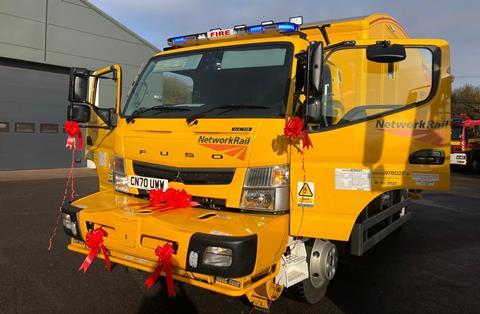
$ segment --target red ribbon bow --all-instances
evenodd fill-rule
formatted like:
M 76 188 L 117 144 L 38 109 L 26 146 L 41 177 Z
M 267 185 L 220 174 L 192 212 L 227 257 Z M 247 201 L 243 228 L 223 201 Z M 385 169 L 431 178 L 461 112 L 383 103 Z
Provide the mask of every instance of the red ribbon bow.
M 86 246 L 91 249 L 89 253 L 80 267 L 79 270 L 83 270 L 84 274 L 86 272 L 92 263 L 98 252 L 99 247 L 102 251 L 105 259 L 105 263 L 109 272 L 111 269 L 110 261 L 105 247 L 103 243 L 103 237 L 109 234 L 101 228 L 97 228 L 96 230 L 90 231 L 86 234 Z
M 154 207 L 153 210 L 162 210 L 164 211 L 176 208 L 182 208 L 196 206 L 199 204 L 192 201 L 192 196 L 184 190 L 177 190 L 173 188 L 169 188 L 165 191 L 161 190 L 150 190 L 149 198 L 150 202 L 149 205 Z
M 82 149 L 83 145 L 83 137 L 78 123 L 73 121 L 68 121 L 64 123 L 64 128 L 68 136 L 66 144 L 66 147 L 72 150 L 76 148 L 80 151 Z M 76 139 L 78 136 L 78 147 L 76 144 Z
M 155 253 L 158 257 L 158 265 L 154 271 L 145 282 L 146 288 L 150 289 L 156 282 L 161 273 L 163 266 L 165 266 L 165 272 L 167 288 L 168 296 L 172 297 L 176 296 L 176 293 L 174 285 L 172 272 L 171 267 L 171 263 L 172 255 L 175 251 L 173 247 L 170 243 L 167 243 L 162 246 L 157 246 Z
M 304 128 L 304 121 L 298 117 L 295 116 L 287 120 L 286 124 L 284 128 L 284 135 L 291 141 L 295 141 L 302 140 L 303 147 L 307 148 L 314 147 L 309 137 L 308 132 Z

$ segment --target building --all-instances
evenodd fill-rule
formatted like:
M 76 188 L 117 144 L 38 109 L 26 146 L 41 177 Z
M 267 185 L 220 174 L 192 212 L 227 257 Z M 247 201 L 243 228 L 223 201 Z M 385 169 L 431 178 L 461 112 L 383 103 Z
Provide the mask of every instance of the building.
M 143 63 L 156 52 L 157 48 L 113 19 L 86 0 L 0 0 L 0 170 L 59 168 L 70 167 L 69 151 L 65 149 L 65 136 L 62 126 L 66 118 L 66 111 L 68 100 L 68 84 L 70 67 L 82 67 L 94 70 L 116 63 L 121 64 L 123 71 L 123 93 L 126 93 Z M 76 155 L 76 166 L 86 166 L 81 152 Z

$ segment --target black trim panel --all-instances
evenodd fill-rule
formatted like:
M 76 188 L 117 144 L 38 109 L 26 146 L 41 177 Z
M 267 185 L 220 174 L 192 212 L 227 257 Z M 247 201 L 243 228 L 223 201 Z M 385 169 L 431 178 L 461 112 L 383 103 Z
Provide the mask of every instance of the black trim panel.
M 63 226 L 63 222 L 62 225 L 64 230 L 67 235 L 78 240 L 84 241 L 86 239 L 82 238 L 79 222 L 78 224 L 78 214 L 82 209 L 82 208 L 74 206 L 70 204 L 64 204 L 62 208 L 62 213 L 65 213 L 70 215 L 72 223 L 75 223 L 77 230 L 77 235 L 75 235 L 70 231 L 72 230 L 67 229 Z
M 187 271 L 204 274 L 229 278 L 236 278 L 250 275 L 253 271 L 256 262 L 257 244 L 257 234 L 237 237 L 231 236 L 223 236 L 200 233 L 194 233 L 191 238 L 188 249 L 186 264 Z M 202 262 L 204 250 L 209 246 L 213 246 L 226 248 L 230 248 L 232 251 L 232 262 L 231 266 L 225 267 L 217 267 L 203 264 Z M 198 253 L 198 261 L 196 269 L 189 265 L 189 256 L 192 251 Z
M 169 181 L 178 182 L 188 185 L 222 185 L 229 184 L 232 182 L 235 172 L 235 168 L 180 168 L 164 166 L 153 164 L 136 161 L 132 162 L 135 175 L 165 179 Z

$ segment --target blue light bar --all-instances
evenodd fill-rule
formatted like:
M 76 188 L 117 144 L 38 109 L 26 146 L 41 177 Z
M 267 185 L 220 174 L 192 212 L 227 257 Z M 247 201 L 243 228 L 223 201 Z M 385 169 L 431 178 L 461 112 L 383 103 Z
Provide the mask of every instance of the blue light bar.
M 251 34 L 257 34 L 273 32 L 283 33 L 299 31 L 301 25 L 290 22 L 286 22 L 274 23 L 272 21 L 268 21 L 268 23 L 264 23 L 264 25 L 253 25 L 255 26 L 237 25 L 231 29 L 218 29 L 212 30 L 207 33 L 200 33 L 170 38 L 167 41 L 170 46 L 183 46 L 189 43 L 198 43 L 201 41 L 220 38 L 223 37 L 229 37 L 238 35 Z
M 185 43 L 187 41 L 185 37 L 183 35 L 182 37 L 178 37 L 172 38 L 170 39 L 173 45 L 174 44 L 178 44 Z
M 285 22 L 281 23 L 277 23 L 277 29 L 280 31 L 296 31 L 299 29 L 299 25 L 291 23 Z
M 260 33 L 264 31 L 264 26 L 260 25 L 255 25 L 257 26 L 251 26 L 247 28 L 247 31 L 250 33 Z

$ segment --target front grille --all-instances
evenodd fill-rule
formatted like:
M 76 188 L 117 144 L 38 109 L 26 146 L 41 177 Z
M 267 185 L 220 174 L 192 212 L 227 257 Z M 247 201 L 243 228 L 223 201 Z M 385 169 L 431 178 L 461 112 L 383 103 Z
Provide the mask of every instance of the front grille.
M 236 169 L 228 168 L 182 168 L 170 167 L 136 161 L 133 161 L 133 169 L 135 174 L 141 176 L 165 179 L 174 182 L 180 182 L 187 185 L 202 185 L 207 184 L 211 185 L 230 184 L 233 178 Z

